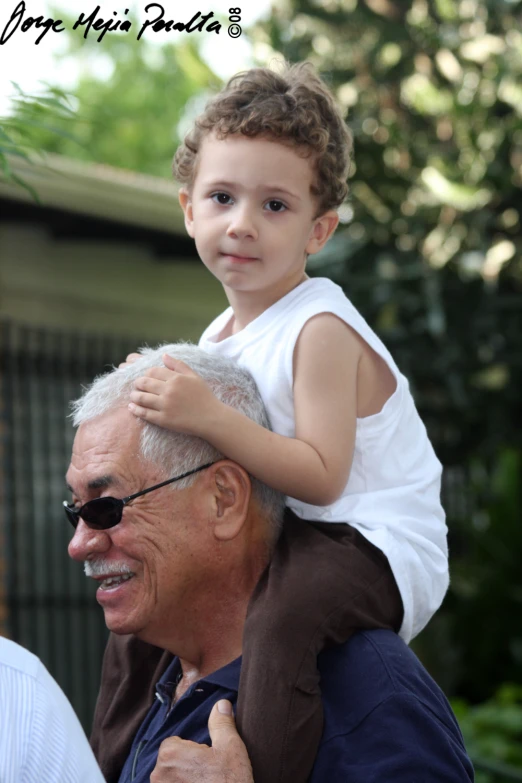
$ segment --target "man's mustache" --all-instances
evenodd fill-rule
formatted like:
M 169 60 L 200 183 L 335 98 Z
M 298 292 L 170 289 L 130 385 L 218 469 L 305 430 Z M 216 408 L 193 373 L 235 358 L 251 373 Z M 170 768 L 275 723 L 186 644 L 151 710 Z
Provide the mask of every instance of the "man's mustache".
M 97 559 L 84 561 L 84 572 L 87 577 L 106 576 L 118 574 L 129 574 L 133 573 L 131 568 L 124 562 L 107 561 L 101 557 Z

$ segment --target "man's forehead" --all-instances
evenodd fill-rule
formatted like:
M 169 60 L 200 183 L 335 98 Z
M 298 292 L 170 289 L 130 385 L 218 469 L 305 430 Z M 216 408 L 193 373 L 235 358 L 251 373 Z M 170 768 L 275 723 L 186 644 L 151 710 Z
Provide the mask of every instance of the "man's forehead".
M 85 459 L 98 461 L 103 460 L 106 455 L 115 455 L 128 453 L 131 447 L 136 444 L 137 432 L 132 428 L 128 427 L 128 421 L 121 422 L 121 416 L 115 414 L 111 416 L 107 414 L 81 424 L 78 429 L 73 444 L 73 455 L 79 459 Z
M 128 472 L 133 462 L 137 460 L 139 429 L 136 421 L 130 421 L 119 412 L 115 411 L 83 423 L 79 427 L 74 440 L 71 459 L 66 479 L 70 487 L 75 486 L 79 481 L 88 489 L 98 489 L 119 483 L 122 475 Z

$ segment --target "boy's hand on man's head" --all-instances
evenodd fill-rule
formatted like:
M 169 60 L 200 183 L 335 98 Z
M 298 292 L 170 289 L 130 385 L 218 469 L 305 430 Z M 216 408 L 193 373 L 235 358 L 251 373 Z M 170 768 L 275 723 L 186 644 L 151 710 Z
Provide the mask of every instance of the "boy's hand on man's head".
M 207 383 L 201 377 L 182 361 L 165 354 L 163 358 L 165 366 L 150 369 L 134 382 L 134 389 L 131 393 L 129 408 L 135 416 L 162 427 L 182 433 L 205 437 L 207 425 L 218 413 L 218 408 L 223 405 L 214 395 Z

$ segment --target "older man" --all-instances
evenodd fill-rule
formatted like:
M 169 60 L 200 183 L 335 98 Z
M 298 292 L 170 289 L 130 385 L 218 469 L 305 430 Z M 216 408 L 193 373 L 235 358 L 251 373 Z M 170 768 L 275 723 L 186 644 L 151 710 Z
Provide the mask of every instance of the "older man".
M 235 365 L 190 346 L 167 346 L 147 352 L 137 362 L 98 379 L 75 406 L 75 423 L 79 425 L 67 478 L 74 500 L 65 510 L 76 529 L 68 551 L 73 558 L 85 562 L 85 573 L 99 582 L 97 599 L 104 609 L 107 626 L 113 633 L 137 636 L 136 654 L 143 655 L 144 642 L 174 655 L 155 689 L 156 696 L 137 732 L 120 777 L 120 782 L 188 783 L 253 782 L 247 753 L 236 732 L 226 704 L 236 701 L 244 641 L 243 634 L 248 602 L 270 558 L 281 526 L 283 508 L 281 496 L 255 481 L 238 464 L 224 458 L 208 444 L 196 438 L 164 430 L 136 420 L 127 408 L 133 380 L 160 363 L 164 351 L 186 362 L 210 384 L 216 396 L 266 426 L 264 409 L 252 379 Z M 374 631 L 357 633 L 349 643 L 321 654 L 320 662 L 325 718 L 323 738 L 315 763 L 311 783 L 393 781 L 469 781 L 474 778 L 455 719 L 442 694 L 407 647 L 392 632 Z M 115 683 L 120 702 L 133 703 L 129 696 L 150 684 L 136 679 L 134 683 Z M 269 704 L 258 705 L 269 714 Z M 154 662 L 159 650 L 151 648 Z

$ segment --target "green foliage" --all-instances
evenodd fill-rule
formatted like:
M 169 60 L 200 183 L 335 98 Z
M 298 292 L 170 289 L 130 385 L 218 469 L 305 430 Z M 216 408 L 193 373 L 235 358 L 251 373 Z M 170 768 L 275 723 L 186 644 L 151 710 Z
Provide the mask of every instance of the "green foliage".
M 78 32 L 70 33 L 74 20 L 59 12 L 58 16 L 66 22 L 68 50 L 61 56 L 65 64 L 69 56 L 82 65 L 78 83 L 74 89 L 73 114 L 56 116 L 51 127 L 47 125 L 48 107 L 41 103 L 34 107 L 36 121 L 25 139 L 33 148 L 165 177 L 169 176 L 173 153 L 180 139 L 179 126 L 187 107 L 211 89 L 219 86 L 219 80 L 199 55 L 198 46 L 191 40 L 175 45 L 156 46 L 143 38 L 139 41 L 133 36 L 106 35 L 101 46 L 93 36 L 85 40 Z M 20 109 L 17 105 L 14 116 L 17 122 L 21 119 Z M 104 57 L 100 59 L 100 46 Z
M 70 102 L 70 96 L 62 90 L 47 84 L 39 95 L 26 94 L 17 83 L 12 82 L 15 93 L 12 101 L 15 108 L 14 116 L 0 117 L 0 167 L 3 178 L 25 188 L 37 202 L 39 196 L 28 183 L 11 169 L 10 157 L 21 158 L 28 162 L 34 161 L 36 156 L 40 157 L 40 150 L 33 139 L 38 133 L 55 135 L 70 142 L 77 143 L 73 136 L 58 125 L 75 117 Z
M 453 548 L 454 552 L 451 589 L 443 609 L 416 642 L 417 651 L 447 690 L 466 694 L 475 700 L 484 699 L 500 682 L 520 680 L 522 668 L 522 627 L 518 619 L 522 614 L 522 587 L 520 574 L 522 545 L 522 494 L 521 490 L 522 458 L 520 449 L 507 447 L 498 451 L 489 469 L 479 459 L 471 457 L 467 493 L 472 502 L 468 507 L 464 504 L 460 515 L 454 514 L 450 520 L 453 532 Z
M 517 780 L 522 781 L 522 686 L 505 684 L 489 701 L 477 706 L 471 706 L 463 700 L 455 700 L 452 705 L 463 733 L 467 749 L 475 762 L 476 772 L 476 783 L 500 783 L 504 781 Z
M 416 648 L 445 689 L 476 701 L 490 697 L 504 680 L 516 680 L 522 669 L 522 568 L 522 542 L 520 485 L 522 445 L 520 391 L 522 381 L 522 241 L 520 226 L 522 171 L 522 45 L 521 2 L 497 0 L 413 0 L 289 0 L 254 37 L 292 61 L 308 59 L 315 63 L 340 99 L 355 139 L 350 201 L 341 208 L 342 225 L 321 256 L 316 257 L 310 271 L 336 279 L 382 337 L 408 378 L 439 456 L 446 467 L 444 494 L 450 532 L 452 583 L 446 603 L 419 640 Z

